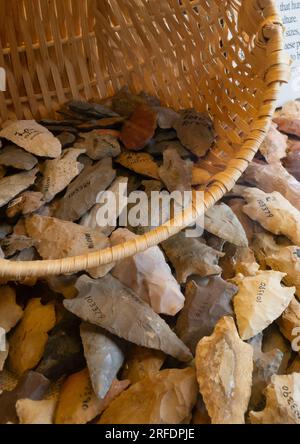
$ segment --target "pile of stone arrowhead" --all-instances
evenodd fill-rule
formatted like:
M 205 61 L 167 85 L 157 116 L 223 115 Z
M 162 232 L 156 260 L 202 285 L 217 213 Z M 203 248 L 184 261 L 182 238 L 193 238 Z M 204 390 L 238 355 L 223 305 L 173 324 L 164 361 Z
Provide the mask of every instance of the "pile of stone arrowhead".
M 157 246 L 113 264 L 89 269 L 82 273 L 38 279 L 27 278 L 20 282 L 0 281 L 0 423 L 41 424 L 233 424 L 300 423 L 300 182 L 300 124 L 300 107 L 297 101 L 285 105 L 277 114 L 259 153 L 237 186 L 205 214 L 200 237 L 193 237 L 185 230 Z M 6 122 L 0 133 L 0 256 L 13 261 L 62 258 L 95 251 L 127 241 L 134 242 L 138 235 L 169 219 L 181 204 L 176 199 L 157 208 L 152 195 L 202 190 L 223 165 L 215 161 L 219 143 L 210 117 L 193 109 L 175 111 L 144 93 L 137 95 L 124 88 L 112 98 L 100 103 L 71 101 L 58 112 L 56 120 Z M 135 208 L 127 193 L 132 193 L 140 204 Z M 105 225 L 100 216 L 109 212 Z

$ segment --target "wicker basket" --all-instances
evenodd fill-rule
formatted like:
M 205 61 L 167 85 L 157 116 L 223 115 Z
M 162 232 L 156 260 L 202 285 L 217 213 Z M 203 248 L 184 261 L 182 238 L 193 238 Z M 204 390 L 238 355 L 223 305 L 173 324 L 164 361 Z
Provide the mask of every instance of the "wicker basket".
M 289 79 L 289 59 L 283 52 L 282 24 L 275 7 L 275 0 L 0 0 L 0 63 L 7 71 L 7 91 L 0 94 L 0 117 L 2 121 L 11 118 L 36 118 L 52 116 L 58 107 L 71 98 L 104 99 L 126 84 L 134 91 L 144 90 L 160 98 L 164 104 L 178 108 L 194 107 L 200 111 L 207 110 L 214 120 L 218 138 L 213 154 L 217 160 L 223 155 L 224 171 L 215 175 L 205 191 L 205 207 L 209 208 L 233 186 L 257 151 L 269 126 L 281 83 Z M 26 276 L 41 276 L 73 272 L 112 262 L 131 255 L 157 244 L 179 231 L 176 223 L 170 226 L 164 225 L 134 240 L 115 247 L 77 257 L 23 263 L 1 260 L 0 275 L 16 279 Z M 192 206 L 185 211 L 184 226 L 189 225 L 198 215 Z

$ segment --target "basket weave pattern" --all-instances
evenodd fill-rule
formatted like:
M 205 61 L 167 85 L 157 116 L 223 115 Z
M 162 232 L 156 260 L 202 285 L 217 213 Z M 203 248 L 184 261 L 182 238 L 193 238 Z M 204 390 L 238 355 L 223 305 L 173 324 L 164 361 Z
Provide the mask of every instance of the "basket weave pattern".
M 23 119 L 52 117 L 60 105 L 71 99 L 102 99 L 112 95 L 125 84 L 137 92 L 143 90 L 160 98 L 162 103 L 176 109 L 192 107 L 210 114 L 214 121 L 218 139 L 210 157 L 224 163 L 224 171 L 215 175 L 205 192 L 205 207 L 209 208 L 232 188 L 255 154 L 264 138 L 273 114 L 281 83 L 289 79 L 289 60 L 283 51 L 282 25 L 273 0 L 36 0 L 0 0 L 0 65 L 7 70 L 7 91 L 0 94 L 0 117 L 2 121 L 13 118 Z M 0 262 L 0 276 L 39 276 L 77 271 L 112 262 L 141 251 L 164 240 L 180 230 L 174 226 L 162 226 L 143 236 L 119 246 L 81 256 L 52 261 L 17 263 L 4 260 Z M 196 210 L 191 207 L 185 211 L 184 227 L 197 218 Z

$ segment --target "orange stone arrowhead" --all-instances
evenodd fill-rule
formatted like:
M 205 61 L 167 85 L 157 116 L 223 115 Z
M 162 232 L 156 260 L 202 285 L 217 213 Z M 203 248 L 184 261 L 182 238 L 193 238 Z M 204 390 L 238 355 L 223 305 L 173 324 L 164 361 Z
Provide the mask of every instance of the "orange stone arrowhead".
M 41 305 L 41 299 L 31 299 L 28 304 L 24 312 L 23 318 L 12 335 L 9 342 L 10 348 L 8 361 L 11 370 L 20 376 L 26 371 L 36 367 L 43 355 L 45 346 L 48 339 L 47 333 L 54 327 L 56 320 L 54 304 Z
M 144 148 L 154 135 L 157 124 L 157 116 L 156 112 L 151 109 L 147 104 L 142 104 L 136 108 L 136 109 L 129 121 L 125 122 L 121 134 L 120 139 L 128 150 L 138 151 Z
M 107 394 L 104 399 L 98 399 L 95 394 L 92 387 L 88 370 L 87 368 L 68 377 L 64 383 L 61 391 L 55 416 L 55 424 L 85 424 L 92 420 L 105 410 L 114 398 L 116 398 L 121 392 L 127 388 L 129 384 L 128 380 L 122 381 L 114 380 Z

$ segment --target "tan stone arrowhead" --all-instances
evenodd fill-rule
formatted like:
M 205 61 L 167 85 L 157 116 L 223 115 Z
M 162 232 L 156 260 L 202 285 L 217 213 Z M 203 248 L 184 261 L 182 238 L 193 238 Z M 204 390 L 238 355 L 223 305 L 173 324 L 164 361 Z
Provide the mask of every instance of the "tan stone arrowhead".
M 163 165 L 159 169 L 159 174 L 160 178 L 167 188 L 170 193 L 174 191 L 178 191 L 182 192 L 191 190 L 193 162 L 190 160 L 186 160 L 182 159 L 175 148 L 170 147 L 165 150 L 163 154 Z
M 16 410 L 21 424 L 53 424 L 54 416 L 57 400 L 53 399 L 38 401 L 27 399 L 19 399 L 16 404 Z
M 279 192 L 284 197 L 296 208 L 300 211 L 300 183 L 282 166 L 280 162 L 270 164 L 261 164 L 257 162 L 252 162 L 248 167 L 244 175 L 244 180 L 251 185 L 255 186 L 266 193 Z
M 300 348 L 299 346 L 300 342 L 299 338 L 300 334 L 300 304 L 294 297 L 291 302 L 284 312 L 282 313 L 281 317 L 277 320 L 277 324 L 278 324 L 281 332 L 284 336 L 286 338 L 292 343 L 292 347 L 295 352 L 300 352 Z
M 178 234 L 170 238 L 166 241 L 162 242 L 162 246 L 168 258 L 175 268 L 177 281 L 180 283 L 185 283 L 188 277 L 193 274 L 203 277 L 220 274 L 222 269 L 218 265 L 218 259 L 224 256 L 224 254 L 208 246 L 197 238 L 186 237 L 185 232 L 181 232 Z
M 277 235 L 281 234 L 286 236 L 298 246 L 300 243 L 300 212 L 286 199 L 279 193 L 275 191 L 268 194 L 256 188 L 248 188 L 243 191 L 243 196 L 249 204 L 244 206 L 243 211 L 251 218 L 257 221 L 267 230 Z
M 61 153 L 61 143 L 50 131 L 33 120 L 20 120 L 11 122 L 0 131 L 0 136 L 7 139 L 26 150 L 28 152 L 38 156 L 54 158 L 58 157 Z
M 299 137 L 300 135 L 300 120 L 299 115 L 297 118 L 293 117 L 294 118 L 288 117 L 276 117 L 272 120 L 278 125 L 278 128 L 281 132 Z
M 43 194 L 39 192 L 28 191 L 23 193 L 12 201 L 9 204 L 6 211 L 6 215 L 10 218 L 14 217 L 21 214 L 23 215 L 27 215 L 37 210 L 43 206 L 45 202 L 43 200 Z
M 179 424 L 191 417 L 191 413 L 197 398 L 197 386 L 195 370 L 191 368 L 184 369 L 168 369 L 158 372 L 147 377 L 132 386 L 111 403 L 100 419 L 100 424 Z
M 155 179 L 160 180 L 159 173 L 159 168 L 154 159 L 150 154 L 142 152 L 124 151 L 116 158 L 116 162 L 128 169 L 136 173 Z
M 213 234 L 218 237 L 227 241 L 237 246 L 244 247 L 248 246 L 248 242 L 246 234 L 242 225 L 234 213 L 228 205 L 221 203 L 222 204 L 215 205 L 211 208 L 205 213 L 204 226 L 205 230 Z
M 104 409 L 108 407 L 112 400 L 128 387 L 130 381 L 121 381 L 115 380 L 105 398 L 101 400 L 97 398 L 93 390 L 90 379 L 88 370 L 85 369 L 77 373 L 70 375 L 65 381 L 61 390 L 55 415 L 55 424 L 85 424 L 99 415 Z
M 238 285 L 239 290 L 237 294 L 234 298 L 234 308 L 237 320 L 238 327 L 241 338 L 245 340 L 252 338 L 262 331 L 282 314 L 293 298 L 295 291 L 295 287 L 283 287 L 280 282 L 286 274 L 271 270 L 269 271 L 260 271 L 254 276 L 248 276 L 238 275 L 233 281 Z
M 223 317 L 216 325 L 214 332 L 211 336 L 203 338 L 198 344 L 196 352 L 196 361 L 197 377 L 200 389 L 208 412 L 211 418 L 212 424 L 243 424 L 245 420 L 244 416 L 247 409 L 251 393 L 253 362 L 253 351 L 252 347 L 241 340 L 238 334 L 234 321 L 231 317 Z
M 281 117 L 285 117 L 293 119 L 300 118 L 300 102 L 297 100 L 291 100 L 284 103 L 284 104 L 279 112 L 279 114 Z
M 212 176 L 206 169 L 195 166 L 194 166 L 192 170 L 192 185 L 195 186 L 200 185 L 204 185 L 208 183 Z
M 234 264 L 235 273 L 237 274 L 241 273 L 245 276 L 251 276 L 256 275 L 256 274 L 259 270 L 259 265 L 256 261 L 254 253 L 250 248 L 246 247 L 238 247 L 235 254 L 233 258 Z
M 283 246 L 279 248 L 278 253 L 270 256 L 266 258 L 266 264 L 273 269 L 281 271 L 287 274 L 286 275 L 283 280 L 285 284 L 291 286 L 295 286 L 296 290 L 296 295 L 300 301 L 300 275 L 299 277 L 300 269 L 300 248 L 296 246 L 291 246 L 285 247 Z
M 44 194 L 44 200 L 47 202 L 51 201 L 55 196 L 66 188 L 75 177 L 79 175 L 85 166 L 76 160 L 81 154 L 85 153 L 85 149 L 75 149 L 71 148 L 63 151 L 63 154 L 59 158 L 52 160 L 47 160 L 42 167 L 43 177 L 39 189 Z
M 300 424 L 300 373 L 294 373 L 290 375 L 274 375 L 272 378 L 271 383 L 267 388 L 265 392 L 266 400 L 266 406 L 264 410 L 260 412 L 250 411 L 250 419 L 252 424 Z
M 268 266 L 274 270 L 286 273 L 286 275 L 283 279 L 284 283 L 289 286 L 295 286 L 296 290 L 296 295 L 300 300 L 300 247 L 292 245 L 288 245 L 288 246 L 277 244 L 274 238 L 269 234 L 265 233 L 257 234 L 254 239 L 253 246 L 255 253 L 263 267 Z
M 25 219 L 26 229 L 31 238 L 38 241 L 37 249 L 40 255 L 44 259 L 56 259 L 70 256 L 74 256 L 101 249 L 109 246 L 109 239 L 99 230 L 93 230 L 74 223 L 54 218 L 33 215 Z M 104 276 L 112 267 L 112 265 L 100 266 L 89 270 L 89 274 L 95 278 Z
M 21 252 L 24 250 L 29 249 L 34 246 L 35 248 L 38 244 L 37 241 L 26 236 L 12 234 L 6 238 L 2 241 L 1 242 L 1 247 L 5 255 L 5 257 L 10 257 L 14 255 L 19 252 Z
M 263 142 L 260 147 L 260 151 L 263 155 L 267 162 L 271 164 L 279 161 L 286 156 L 287 144 L 288 137 L 283 134 L 277 129 L 277 125 L 273 122 Z
M 128 352 L 126 356 L 126 360 L 123 368 L 122 375 L 122 379 L 127 379 L 131 381 L 131 384 L 135 384 L 135 383 L 140 381 L 146 377 L 156 373 L 160 370 L 166 358 L 165 354 L 158 350 L 150 349 L 142 347 L 136 345 L 132 345 Z
M 54 327 L 56 319 L 55 313 L 55 309 L 53 304 L 42 305 L 40 299 L 31 299 L 28 303 L 24 312 L 24 316 L 19 324 L 12 334 L 9 341 L 10 349 L 8 362 L 11 370 L 17 374 L 21 375 L 28 370 L 35 368 L 42 357 L 48 338 L 47 333 Z

